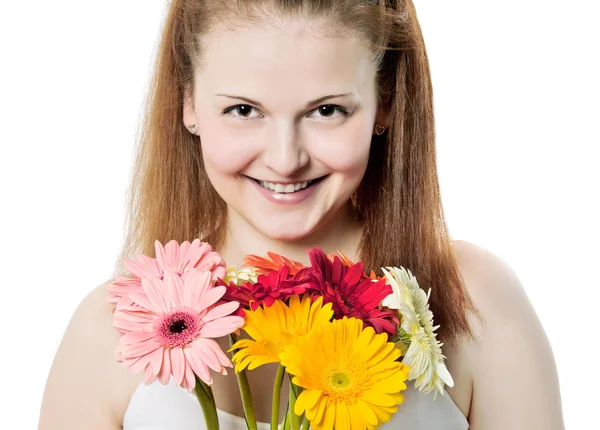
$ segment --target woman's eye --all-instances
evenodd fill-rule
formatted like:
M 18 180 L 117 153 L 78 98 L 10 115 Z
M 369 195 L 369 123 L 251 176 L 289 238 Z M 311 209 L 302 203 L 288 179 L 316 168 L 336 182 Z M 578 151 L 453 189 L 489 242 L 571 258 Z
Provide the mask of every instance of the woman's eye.
M 254 108 L 252 106 L 245 104 L 238 104 L 240 105 L 236 105 L 226 108 L 222 113 L 225 115 L 229 114 L 232 112 L 237 112 L 237 114 L 231 116 L 237 117 L 243 119 L 251 119 L 250 113 L 251 113 Z
M 262 116 L 260 114 L 257 116 L 251 116 L 252 111 L 256 108 L 246 104 L 238 104 L 227 108 L 221 113 L 224 115 L 231 115 L 240 119 L 247 120 Z M 335 112 L 338 111 L 344 118 L 350 115 L 349 111 L 345 108 L 341 106 L 333 104 L 328 104 L 320 106 L 311 112 L 311 114 L 316 113 L 319 118 L 336 118 Z
M 322 105 L 317 108 L 312 112 L 318 113 L 321 118 L 331 118 L 336 116 L 334 114 L 336 110 L 340 112 L 344 118 L 345 117 L 349 116 L 349 111 L 345 108 L 341 106 L 333 104 L 328 104 L 326 105 Z

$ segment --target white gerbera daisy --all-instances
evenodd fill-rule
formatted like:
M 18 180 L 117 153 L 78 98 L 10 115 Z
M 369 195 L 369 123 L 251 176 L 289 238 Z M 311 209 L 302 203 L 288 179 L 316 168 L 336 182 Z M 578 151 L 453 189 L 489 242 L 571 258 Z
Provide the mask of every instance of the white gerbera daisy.
M 238 270 L 235 266 L 229 266 L 225 277 L 223 280 L 228 284 L 233 281 L 236 286 L 240 286 L 244 282 L 249 281 L 255 283 L 257 282 L 257 274 L 253 268 L 249 267 L 245 267 Z
M 444 383 L 450 387 L 454 385 L 453 380 L 444 363 L 446 357 L 442 354 L 441 347 L 443 343 L 437 342 L 435 330 L 440 326 L 433 326 L 433 315 L 429 308 L 428 302 L 431 289 L 426 294 L 419 286 L 417 281 L 410 271 L 404 268 L 388 267 L 382 269 L 393 292 L 384 299 L 381 304 L 390 309 L 397 309 L 401 322 L 398 331 L 400 348 L 404 354 L 403 364 L 410 366 L 408 380 L 416 380 L 415 387 L 425 393 L 434 390 L 434 401 L 438 393 L 444 394 Z

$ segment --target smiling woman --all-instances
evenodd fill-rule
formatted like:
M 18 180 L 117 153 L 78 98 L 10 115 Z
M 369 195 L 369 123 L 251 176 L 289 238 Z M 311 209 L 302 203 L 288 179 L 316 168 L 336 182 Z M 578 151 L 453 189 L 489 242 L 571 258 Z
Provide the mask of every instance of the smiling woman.
M 229 265 L 240 266 L 246 254 L 265 255 L 269 250 L 307 264 L 306 248 L 318 247 L 328 253 L 341 249 L 352 261 L 361 260 L 366 267 L 409 267 L 425 291 L 431 288 L 430 305 L 454 382 L 440 399 L 409 386 L 402 407 L 393 415 L 384 404 L 380 409 L 391 416 L 383 429 L 561 429 L 562 421 L 552 355 L 543 332 L 514 275 L 499 260 L 464 242 L 452 241 L 446 229 L 437 179 L 432 89 L 427 54 L 412 1 L 288 0 L 175 0 L 170 3 L 161 40 L 131 186 L 127 236 L 120 260 L 156 253 L 155 242 L 201 240 L 211 244 Z M 202 412 L 195 399 L 164 380 L 144 386 L 140 377 L 130 377 L 114 359 L 118 335 L 112 327 L 113 307 L 107 303 L 105 283 L 84 300 L 71 321 L 48 380 L 40 422 L 40 429 L 205 429 Z M 235 375 L 213 375 L 214 398 L 220 419 L 231 429 L 246 428 Z M 278 368 L 266 365 L 249 374 L 258 422 L 270 420 L 271 389 Z M 501 385 L 507 375 L 529 376 L 529 383 L 516 392 Z M 511 326 L 495 302 L 521 310 Z M 512 339 L 515 359 L 506 356 L 507 335 Z M 356 384 L 356 392 L 369 399 L 372 393 Z M 114 276 L 127 273 L 119 264 Z M 220 338 L 220 346 L 227 350 L 227 339 Z M 418 363 L 429 370 L 433 363 Z M 281 404 L 280 418 L 287 405 Z
M 358 231 L 353 219 L 351 198 L 363 177 L 368 163 L 374 122 L 387 125 L 389 120 L 378 100 L 379 96 L 376 85 L 377 68 L 365 43 L 355 35 L 324 38 L 304 20 L 287 19 L 285 25 L 275 26 L 269 18 L 260 26 L 241 26 L 231 29 L 223 25 L 214 27 L 204 40 L 201 49 L 205 63 L 195 73 L 192 95 L 185 100 L 183 122 L 189 126 L 197 125 L 204 164 L 209 180 L 228 207 L 228 216 L 238 217 L 261 234 L 280 240 L 296 240 L 317 231 L 327 223 L 338 226 L 339 230 Z M 247 103 L 226 106 L 232 99 Z

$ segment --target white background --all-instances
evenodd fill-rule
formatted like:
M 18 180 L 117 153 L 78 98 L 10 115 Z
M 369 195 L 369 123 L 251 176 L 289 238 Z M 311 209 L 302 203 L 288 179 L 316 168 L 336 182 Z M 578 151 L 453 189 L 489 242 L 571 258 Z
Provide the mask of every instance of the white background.
M 415 0 L 432 67 L 438 135 L 438 163 L 445 210 L 452 238 L 470 241 L 500 256 L 517 272 L 551 340 L 559 372 L 567 429 L 587 429 L 597 422 L 598 355 L 597 302 L 600 283 L 596 270 L 600 261 L 599 201 L 600 94 L 598 56 L 600 38 L 593 1 L 507 0 L 503 2 Z M 76 306 L 93 287 L 108 279 L 122 239 L 124 199 L 140 112 L 165 5 L 163 0 L 46 1 L 0 2 L 0 146 L 2 310 L 1 367 L 2 429 L 35 429 L 47 374 L 64 331 Z M 519 390 L 519 381 L 507 381 L 508 390 Z

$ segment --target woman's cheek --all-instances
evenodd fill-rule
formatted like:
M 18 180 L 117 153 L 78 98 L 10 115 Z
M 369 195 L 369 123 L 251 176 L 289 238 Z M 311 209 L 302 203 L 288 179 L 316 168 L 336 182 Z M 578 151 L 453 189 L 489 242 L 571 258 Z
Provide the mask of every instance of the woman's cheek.
M 220 130 L 205 130 L 207 133 L 201 133 L 201 141 L 203 156 L 206 165 L 209 162 L 213 169 L 226 174 L 234 174 L 239 172 L 252 162 L 256 155 L 255 145 L 250 141 Z
M 329 136 L 326 138 L 314 138 L 311 147 L 311 157 L 317 159 L 322 163 L 328 166 L 332 171 L 343 172 L 351 172 L 364 169 L 368 161 L 370 146 L 370 135 L 366 136 L 354 134 L 350 132 L 335 136 Z

